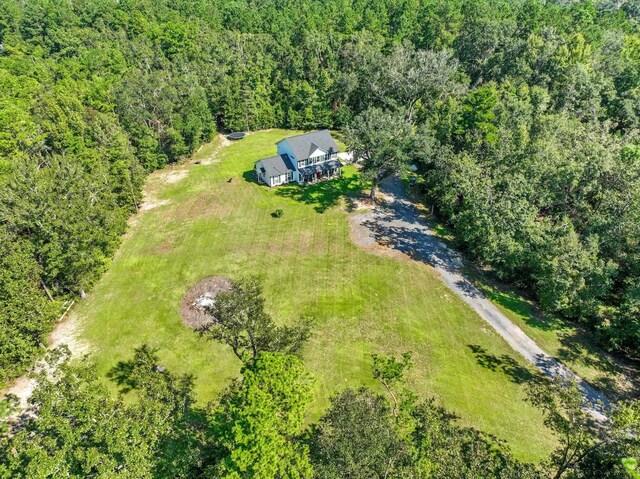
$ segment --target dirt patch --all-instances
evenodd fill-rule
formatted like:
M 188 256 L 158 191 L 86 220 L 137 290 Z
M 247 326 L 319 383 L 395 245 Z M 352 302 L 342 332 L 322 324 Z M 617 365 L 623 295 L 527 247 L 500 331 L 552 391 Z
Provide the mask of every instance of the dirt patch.
M 166 184 L 174 184 L 184 179 L 188 175 L 188 171 L 184 165 L 173 167 L 168 167 L 163 170 L 157 171 L 150 177 L 148 182 L 143 191 L 143 200 L 138 210 L 139 214 L 170 203 L 169 199 L 157 199 L 156 192 L 159 186 Z M 135 223 L 135 215 L 130 218 Z
M 163 255 L 171 253 L 173 250 L 175 242 L 173 238 L 171 238 L 168 240 L 163 242 L 154 248 L 153 249 L 153 253 L 157 255 Z
M 181 180 L 187 176 L 188 172 L 189 171 L 185 169 L 182 169 L 178 170 L 172 170 L 167 172 L 163 179 L 167 184 L 171 184 L 179 182 Z
M 180 307 L 180 316 L 184 324 L 190 328 L 197 329 L 205 325 L 211 321 L 211 317 L 206 314 L 206 308 L 213 304 L 217 295 L 221 292 L 227 292 L 231 290 L 232 284 L 229 279 L 221 276 L 212 276 L 201 281 L 190 289 L 186 294 Z
M 63 344 L 67 345 L 71 353 L 72 357 L 80 357 L 90 352 L 90 348 L 88 343 L 80 337 L 79 319 L 74 315 L 70 315 L 67 319 L 59 323 L 49 337 L 49 347 L 54 348 Z
M 170 201 L 165 199 L 166 200 L 160 200 L 148 198 L 145 198 L 142 205 L 140 206 L 139 211 L 140 212 L 148 211 L 157 207 L 165 205 L 170 203 Z
M 233 201 L 223 199 L 217 190 L 212 190 L 184 201 L 178 203 L 171 213 L 171 218 L 183 221 L 191 219 L 216 218 L 222 219 L 230 216 L 233 212 Z M 225 189 L 224 193 L 232 195 L 230 187 Z
M 344 206 L 344 210 L 348 213 L 361 212 L 371 209 L 376 206 L 376 202 L 367 197 L 362 196 L 360 197 L 349 197 L 345 198 Z
M 72 357 L 79 357 L 88 353 L 90 349 L 88 343 L 80 338 L 78 318 L 74 315 L 70 315 L 64 320 L 58 323 L 49 337 L 49 349 L 53 349 L 64 344 L 68 347 Z M 5 397 L 11 395 L 15 397 L 17 401 L 17 411 L 8 418 L 9 422 L 16 420 L 21 412 L 27 407 L 29 398 L 30 398 L 37 384 L 35 377 L 31 374 L 26 374 L 14 380 L 13 384 L 2 393 Z M 45 361 L 39 360 L 36 363 L 32 371 L 35 374 L 43 370 L 47 370 Z
M 224 148 L 228 147 L 232 142 L 224 135 L 219 135 L 219 143 L 211 153 L 207 156 L 199 161 L 200 164 L 205 165 L 210 165 L 216 163 L 220 161 L 218 157 L 219 152 Z
M 391 248 L 384 240 L 380 240 L 375 237 L 370 225 L 375 219 L 373 211 L 369 211 L 364 213 L 349 214 L 348 219 L 350 227 L 350 237 L 353 243 L 365 250 L 371 253 L 407 261 L 414 260 L 411 256 L 395 249 Z

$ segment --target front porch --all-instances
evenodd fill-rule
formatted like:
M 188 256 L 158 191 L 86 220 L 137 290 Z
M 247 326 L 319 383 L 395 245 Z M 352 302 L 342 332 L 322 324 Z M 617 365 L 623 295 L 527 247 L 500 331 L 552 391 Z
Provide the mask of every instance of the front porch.
M 319 182 L 341 177 L 341 168 L 336 168 L 338 169 L 333 169 L 323 173 L 318 172 L 310 175 L 306 175 L 302 177 L 302 182 L 305 184 L 313 184 Z
M 325 162 L 300 168 L 299 171 L 299 178 L 301 183 L 306 184 L 313 184 L 319 182 L 341 177 L 342 173 L 342 163 L 336 160 L 333 160 Z

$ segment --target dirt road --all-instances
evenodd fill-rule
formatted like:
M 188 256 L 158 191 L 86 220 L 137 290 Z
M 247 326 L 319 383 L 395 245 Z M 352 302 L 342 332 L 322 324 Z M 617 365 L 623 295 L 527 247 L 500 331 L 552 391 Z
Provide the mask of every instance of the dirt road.
M 358 234 L 354 235 L 355 240 L 366 248 L 376 243 L 381 244 L 408 255 L 414 259 L 428 263 L 440 274 L 440 279 L 499 333 L 512 348 L 549 377 L 559 377 L 572 378 L 577 382 L 585 400 L 585 407 L 597 420 L 606 421 L 606 411 L 609 407 L 609 401 L 602 393 L 592 387 L 557 360 L 550 356 L 502 313 L 464 275 L 462 257 L 439 240 L 424 219 L 420 212 L 410 200 L 400 180 L 396 178 L 391 178 L 382 183 L 380 191 L 387 197 L 386 205 L 373 208 L 370 212 L 359 214 L 355 217 Z

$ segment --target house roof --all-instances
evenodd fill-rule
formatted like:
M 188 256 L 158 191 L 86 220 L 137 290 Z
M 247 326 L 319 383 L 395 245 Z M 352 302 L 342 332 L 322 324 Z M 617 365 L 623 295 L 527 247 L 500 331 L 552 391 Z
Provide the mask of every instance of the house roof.
M 266 177 L 274 177 L 294 171 L 294 168 L 290 160 L 288 155 L 284 154 L 272 157 L 264 158 L 256 162 L 256 167 L 261 170 Z
M 338 147 L 328 130 L 323 130 L 312 132 L 285 138 L 277 143 L 286 142 L 288 143 L 297 160 L 307 159 L 309 155 L 319 148 L 320 149 L 327 152 L 336 153 L 340 151 Z

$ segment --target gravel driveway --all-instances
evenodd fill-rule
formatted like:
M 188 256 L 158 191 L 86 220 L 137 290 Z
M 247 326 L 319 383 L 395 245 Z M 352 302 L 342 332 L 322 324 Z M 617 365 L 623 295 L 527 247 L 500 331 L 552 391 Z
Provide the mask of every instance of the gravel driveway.
M 441 280 L 498 332 L 512 348 L 549 377 L 559 377 L 572 378 L 577 382 L 585 400 L 585 407 L 595 419 L 603 421 L 607 419 L 605 413 L 609 406 L 609 401 L 602 393 L 593 388 L 557 360 L 548 355 L 516 325 L 497 309 L 463 274 L 463 262 L 461 256 L 438 239 L 418 210 L 409 199 L 400 180 L 396 178 L 389 178 L 382 183 L 380 190 L 387 198 L 386 206 L 378 206 L 366 213 L 354 215 L 355 225 L 358 231 L 353 236 L 355 241 L 366 248 L 378 243 L 406 254 L 416 260 L 428 263 L 438 271 Z

